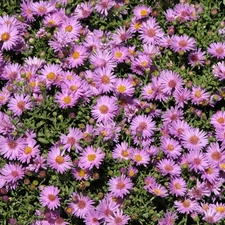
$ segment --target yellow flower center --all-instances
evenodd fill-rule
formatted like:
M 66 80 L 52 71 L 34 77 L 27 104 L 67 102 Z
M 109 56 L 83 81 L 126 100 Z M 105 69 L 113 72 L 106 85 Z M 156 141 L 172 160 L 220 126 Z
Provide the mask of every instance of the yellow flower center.
M 144 158 L 140 155 L 135 155 L 134 159 L 136 160 L 134 161 L 141 162 L 143 159 Z
M 73 59 L 78 59 L 80 57 L 80 53 L 76 51 L 75 51 L 72 56 Z
M 121 58 L 122 54 L 121 52 L 116 52 L 115 55 L 116 58 Z
M 96 154 L 89 154 L 87 158 L 88 158 L 88 161 L 94 161 L 96 158 Z
M 140 29 L 142 24 L 140 22 L 136 22 L 134 25 L 135 30 L 136 29 Z
M 63 98 L 63 102 L 66 104 L 67 104 L 71 103 L 72 99 L 70 96 L 67 96 Z
M 126 91 L 126 87 L 123 85 L 119 85 L 117 89 L 120 93 L 124 93 Z
M 9 40 L 10 38 L 10 34 L 8 32 L 4 32 L 1 36 L 1 40 L 4 41 L 4 42 Z
M 143 61 L 142 63 L 141 61 L 141 66 L 143 67 L 147 67 L 148 63 L 147 61 Z
M 197 145 L 199 141 L 199 138 L 195 135 L 194 135 L 190 137 L 189 142 L 194 145 Z
M 65 27 L 65 29 L 67 32 L 71 32 L 73 29 L 74 28 L 70 25 L 69 25 Z
M 50 80 L 54 80 L 56 76 L 56 74 L 52 72 L 51 72 L 47 74 L 47 79 Z
M 197 90 L 196 92 L 195 90 L 194 96 L 197 98 L 201 98 L 202 96 L 201 90 Z
M 101 82 L 104 84 L 109 84 L 110 83 L 110 79 L 107 75 L 103 75 L 101 78 Z
M 185 200 L 182 204 L 185 208 L 191 207 L 189 206 L 191 205 L 189 200 Z
M 174 150 L 174 146 L 170 144 L 167 145 L 167 150 L 172 151 Z
M 223 206 L 217 206 L 216 209 L 216 211 L 222 214 L 225 212 L 225 207 Z
M 19 101 L 17 104 L 17 106 L 20 110 L 24 110 L 25 109 L 25 105 L 24 101 Z
M 84 177 L 86 175 L 86 171 L 82 169 L 80 169 L 78 173 L 79 177 Z
M 144 9 L 143 8 L 140 12 L 140 15 L 143 16 L 147 16 L 148 14 L 148 10 Z
M 31 153 L 32 152 L 32 148 L 28 146 L 26 146 L 24 150 L 24 153 L 27 155 Z
M 224 118 L 221 117 L 217 119 L 217 122 L 221 124 L 225 123 L 224 122 Z
M 57 156 L 55 161 L 59 164 L 63 164 L 65 160 L 64 159 L 62 156 Z
M 109 109 L 108 106 L 104 105 L 101 105 L 99 108 L 99 109 L 102 114 L 106 114 L 107 113 Z
M 121 153 L 122 156 L 125 157 L 129 157 L 129 154 L 127 150 L 122 150 Z

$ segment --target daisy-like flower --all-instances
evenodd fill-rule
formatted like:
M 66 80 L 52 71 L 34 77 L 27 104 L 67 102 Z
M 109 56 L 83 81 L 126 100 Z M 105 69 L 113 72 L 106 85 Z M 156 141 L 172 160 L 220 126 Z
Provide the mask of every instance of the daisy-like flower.
M 171 211 L 168 211 L 167 209 L 166 213 L 165 213 L 163 218 L 159 221 L 158 225 L 173 225 L 175 224 L 175 220 L 178 218 L 177 214 Z
M 167 157 L 174 159 L 178 157 L 181 153 L 182 152 L 182 148 L 178 141 L 177 141 L 174 139 L 167 137 L 163 138 L 162 137 L 161 143 L 161 147 L 163 152 L 165 153 Z
M 74 9 L 74 14 L 75 18 L 79 20 L 81 19 L 88 18 L 91 14 L 93 10 L 92 4 L 88 2 L 86 2 L 78 4 L 75 10 Z
M 179 165 L 175 164 L 175 162 L 171 159 L 162 159 L 162 161 L 161 159 L 157 165 L 158 168 L 161 172 L 163 176 L 164 176 L 168 174 L 172 176 L 179 176 L 181 173 L 181 169 Z
M 53 14 L 49 14 L 44 17 L 43 21 L 43 25 L 49 27 L 57 27 L 61 26 L 62 22 L 62 18 L 59 13 L 51 13 Z
M 127 79 L 125 79 L 117 78 L 115 81 L 114 86 L 114 90 L 117 95 L 122 95 L 131 97 L 132 96 L 133 96 L 135 88 L 134 90 L 134 88 L 131 82 Z
M 132 152 L 131 157 L 131 158 L 136 165 L 144 165 L 146 167 L 148 164 L 150 160 L 150 156 L 148 152 L 145 150 L 134 149 Z
M 94 71 L 94 75 L 95 74 L 93 78 L 94 78 L 97 87 L 101 92 L 102 93 L 108 93 L 114 89 L 114 85 L 116 78 L 116 77 L 112 70 L 107 67 L 102 67 L 104 68 L 98 68 Z
M 219 62 L 211 67 L 213 68 L 212 72 L 214 76 L 215 77 L 222 81 L 223 80 L 225 79 L 225 62 L 223 61 L 221 62 Z
M 203 51 L 200 50 L 202 49 L 198 49 L 195 51 L 191 52 L 188 56 L 188 64 L 194 67 L 195 66 L 199 67 L 204 65 L 205 59 L 205 52 Z
M 210 124 L 212 124 L 213 125 L 215 129 L 216 129 L 220 128 L 218 129 L 225 127 L 225 112 L 223 111 L 218 111 L 214 114 L 213 114 L 210 120 Z
M 121 43 L 128 42 L 126 41 L 132 37 L 132 33 L 131 33 L 130 29 L 126 29 L 126 27 L 122 26 L 116 29 L 114 34 L 112 34 L 112 36 L 113 44 L 118 45 L 120 45 Z
M 219 170 L 218 166 L 211 163 L 211 164 L 209 163 L 208 167 L 204 170 L 201 176 L 201 177 L 203 180 L 207 180 L 212 183 L 214 183 L 218 180 L 219 176 L 220 168 Z
M 138 74 L 138 75 L 142 75 L 146 70 L 149 70 L 152 62 L 151 58 L 147 54 L 139 53 L 138 56 L 132 59 L 131 66 L 132 71 Z
M 134 16 L 137 20 L 145 18 L 149 16 L 149 15 L 152 11 L 151 7 L 149 7 L 145 5 L 139 5 L 141 6 L 136 6 L 133 11 L 134 15 Z
M 162 116 L 162 119 L 163 121 L 166 125 L 178 120 L 182 120 L 183 118 L 183 110 L 179 109 L 176 105 L 175 107 L 171 107 L 168 109 L 166 111 Z
M 178 196 L 184 196 L 186 193 L 187 189 L 186 185 L 187 186 L 185 181 L 184 179 L 180 177 L 181 178 L 171 178 L 169 185 L 169 190 L 170 188 L 171 193 L 177 197 Z
M 90 170 L 86 169 L 82 169 L 82 168 L 77 167 L 73 169 L 72 168 L 72 173 L 75 179 L 79 181 L 82 180 L 88 180 L 90 178 L 91 174 Z
M 190 127 L 188 123 L 184 120 L 177 120 L 175 121 L 174 121 L 170 124 L 169 129 L 170 134 L 175 136 L 176 138 L 181 139 L 181 135 L 185 132 L 183 131 L 190 129 Z
M 172 36 L 171 44 L 170 48 L 176 52 L 186 52 L 192 50 L 194 50 L 196 47 L 196 42 L 194 38 L 190 37 L 185 34 L 181 36 L 176 35 Z
M 163 91 L 164 92 L 168 94 L 172 94 L 173 91 L 179 91 L 182 87 L 183 83 L 183 79 L 179 76 L 179 74 L 174 72 L 170 70 L 162 70 L 160 74 L 161 83 Z
M 217 165 L 225 159 L 225 153 L 221 147 L 220 147 L 218 142 L 214 142 L 216 143 L 209 143 L 211 144 L 207 147 L 207 151 L 206 154 L 208 160 L 214 164 Z
M 112 52 L 114 56 L 114 58 L 117 63 L 121 63 L 125 61 L 128 57 L 129 53 L 127 48 L 122 46 L 121 47 L 117 47 L 112 50 Z
M 187 101 L 191 99 L 191 91 L 185 87 L 186 88 L 180 88 L 179 90 L 175 90 L 175 93 L 174 91 L 173 96 L 175 100 L 178 107 L 182 108 L 185 107 L 183 106 L 189 102 Z
M 3 136 L 0 136 L 0 154 L 2 155 L 6 158 L 12 160 L 16 160 L 18 158 L 19 152 L 20 151 L 25 147 L 25 143 L 24 139 L 20 138 L 19 138 L 15 140 L 15 139 L 11 137 L 7 137 L 7 138 Z
M 79 140 L 82 139 L 83 135 L 80 129 L 76 128 L 74 128 L 70 127 L 69 129 L 69 133 L 67 135 L 63 134 L 61 134 L 60 139 L 61 143 L 62 141 L 63 146 L 63 150 L 68 150 L 70 153 L 71 148 L 75 148 L 76 150 L 77 151 L 81 149 L 80 145 L 79 144 Z
M 189 153 L 187 155 L 187 160 L 189 164 L 190 169 L 196 171 L 194 172 L 203 171 L 208 167 L 208 164 L 209 166 L 208 161 L 206 155 L 202 153 L 199 149 L 194 149 L 196 150 L 193 150 Z
M 186 130 L 185 130 L 181 136 L 183 147 L 190 150 L 200 150 L 206 146 L 208 142 L 206 135 L 206 133 L 204 131 L 200 130 L 197 128 L 191 128 Z
M 98 1 L 98 2 L 95 7 L 95 10 L 99 13 L 104 16 L 107 16 L 110 9 L 114 6 L 115 2 L 108 0 L 102 0 Z
M 70 52 L 72 52 L 69 57 L 68 60 L 68 62 L 71 68 L 77 68 L 79 66 L 83 65 L 84 61 L 87 57 L 87 53 L 86 48 L 82 45 L 75 45 L 72 51 Z
M 31 3 L 30 8 L 35 15 L 42 16 L 47 14 L 56 10 L 55 6 L 53 2 L 49 2 L 43 1 L 42 0 L 38 2 L 33 2 Z
M 12 110 L 15 115 L 20 116 L 21 116 L 24 111 L 26 110 L 30 110 L 32 107 L 32 105 L 29 95 L 25 96 L 22 94 L 14 94 L 14 97 L 10 99 L 9 104 L 8 102 L 8 106 L 9 110 Z
M 72 35 L 74 39 L 78 39 L 78 38 L 80 34 L 80 30 L 81 32 L 82 27 L 79 21 L 78 21 L 73 17 L 71 17 L 65 21 L 62 25 L 60 29 L 64 30 L 67 33 L 73 34 Z
M 204 213 L 203 220 L 209 224 L 215 224 L 219 222 L 219 221 L 225 217 L 222 215 L 217 211 L 216 210 L 216 209 L 212 207 L 213 208 L 209 208 L 206 210 L 204 210 Z
M 151 17 L 145 22 L 143 22 L 141 27 L 139 31 L 140 33 L 140 39 L 144 42 L 142 43 L 149 44 L 156 44 L 163 35 L 164 37 L 164 33 L 163 31 L 160 27 L 156 21 L 156 19 L 152 17 Z
M 127 142 L 120 142 L 122 143 L 118 143 L 114 149 L 113 148 L 112 157 L 115 159 L 119 159 L 119 161 L 123 160 L 127 160 L 130 159 L 131 155 L 132 148 L 130 148 Z
M 123 211 L 119 209 L 118 209 L 114 212 L 113 216 L 109 216 L 106 220 L 107 224 L 110 225 L 124 225 L 128 224 L 129 218 L 130 220 L 129 216 L 123 214 Z
M 170 8 L 168 9 L 164 12 L 164 14 L 166 18 L 167 22 L 172 22 L 176 20 L 177 16 L 174 10 Z
M 26 142 L 26 146 L 24 142 L 25 147 L 23 149 L 19 150 L 18 157 L 18 161 L 19 159 L 22 163 L 26 163 L 25 162 L 29 164 L 32 158 L 35 158 L 38 154 L 39 156 L 40 151 L 39 149 L 39 145 L 35 145 L 38 143 L 33 139 L 27 139 Z
M 214 57 L 218 59 L 224 59 L 225 55 L 225 43 L 219 42 L 214 42 L 216 43 L 211 43 L 208 48 L 207 51 L 209 53 Z
M 196 87 L 192 87 L 191 98 L 193 103 L 197 105 L 201 104 L 204 105 L 208 103 L 206 102 L 208 102 L 210 98 L 210 94 L 207 92 L 205 91 L 207 90 L 202 89 L 200 85 Z
M 15 26 L 4 25 L 0 25 L 0 40 L 2 43 L 2 47 L 0 48 L 7 50 L 11 50 L 16 45 L 19 40 L 19 32 Z
M 70 93 L 67 91 L 63 91 L 65 92 L 60 93 L 62 92 L 57 92 L 54 97 L 55 97 L 55 102 L 59 103 L 59 107 L 62 108 L 66 108 L 75 106 L 76 102 L 77 103 L 79 96 L 74 95 L 76 94 Z
M 87 148 L 83 150 L 79 158 L 79 160 L 78 165 L 83 169 L 87 169 L 91 170 L 94 167 L 99 168 L 99 167 L 103 160 L 105 156 L 105 153 L 103 152 L 102 151 L 100 147 L 99 147 L 96 149 L 91 146 L 88 146 Z
M 93 107 L 92 111 L 91 111 L 94 118 L 95 119 L 97 119 L 97 122 L 103 122 L 112 121 L 116 114 L 118 107 L 116 103 L 116 98 L 112 97 L 105 96 L 101 96 L 97 101 L 97 104 Z
M 197 211 L 199 207 L 198 203 L 195 200 L 185 199 L 182 201 L 177 201 L 177 199 L 174 203 L 175 207 L 179 213 L 188 214 L 189 214 L 194 211 Z
M 65 173 L 67 169 L 68 170 L 71 169 L 72 165 L 71 159 L 69 155 L 65 155 L 61 152 L 59 147 L 53 146 L 48 154 L 47 161 L 48 166 L 53 169 L 54 169 L 61 174 Z
M 86 225 L 99 225 L 100 223 L 100 213 L 94 209 L 92 210 L 90 210 L 84 217 L 84 221 Z
M 26 21 L 31 22 L 35 21 L 34 15 L 31 9 L 31 4 L 34 3 L 30 0 L 22 0 L 21 5 L 20 3 L 21 16 L 23 16 L 23 17 Z
M 109 189 L 110 193 L 116 197 L 122 197 L 127 194 L 129 194 L 133 187 L 133 184 L 130 178 L 126 177 L 123 173 L 120 177 L 112 177 L 109 181 L 108 186 L 109 184 Z
M 197 178 L 196 186 L 195 186 L 191 189 L 188 191 L 188 196 L 193 199 L 198 200 L 202 199 L 205 196 L 210 196 L 210 194 L 211 194 L 209 189 L 208 189 L 204 183 L 201 183 Z
M 154 87 L 151 83 L 149 84 L 148 84 L 144 86 L 143 85 L 142 91 L 142 95 L 144 100 L 149 100 L 154 99 L 156 91 L 155 93 L 155 91 Z
M 76 192 L 74 192 L 71 197 L 72 202 L 70 204 L 69 202 L 69 207 L 73 208 L 72 209 L 72 214 L 80 218 L 85 218 L 86 215 L 90 212 L 94 210 L 94 201 L 87 196 L 81 195 L 83 194 L 79 194 Z
M 96 68 L 101 67 L 108 67 L 109 69 L 113 69 L 117 64 L 111 51 L 105 50 L 97 49 L 94 53 L 90 55 L 90 63 Z
M 60 205 L 60 197 L 59 199 L 58 195 L 60 191 L 58 188 L 59 187 L 51 186 L 47 186 L 41 191 L 40 196 L 40 202 L 43 207 L 47 206 L 50 210 L 52 210 L 57 209 Z
M 108 216 L 113 216 L 114 212 L 116 212 L 119 208 L 119 204 L 118 204 L 110 198 L 106 197 L 104 199 L 100 200 L 99 204 L 96 208 L 97 212 L 99 212 L 100 218 L 104 221 L 108 218 L 110 217 Z
M 155 195 L 160 197 L 164 197 L 168 196 L 168 194 L 166 188 L 160 184 L 155 183 L 153 184 L 148 188 L 147 187 L 147 191 Z
M 146 137 L 148 138 L 152 136 L 154 132 L 155 127 L 155 123 L 152 121 L 151 117 L 144 115 L 139 115 L 135 117 L 134 117 L 131 122 L 130 128 L 133 136 L 137 136 L 145 138 Z

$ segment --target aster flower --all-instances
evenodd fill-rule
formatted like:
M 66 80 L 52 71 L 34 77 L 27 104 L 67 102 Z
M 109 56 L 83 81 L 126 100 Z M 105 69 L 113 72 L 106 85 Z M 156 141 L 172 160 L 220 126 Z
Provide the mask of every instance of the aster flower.
M 38 154 L 39 156 L 40 151 L 39 149 L 39 145 L 37 145 L 37 143 L 34 139 L 30 139 L 30 138 L 25 141 L 27 142 L 23 144 L 26 146 L 24 148 L 19 150 L 18 155 L 18 160 L 22 162 L 22 163 L 26 163 L 25 162 L 29 164 L 32 158 L 35 158 Z
M 197 128 L 193 128 L 185 130 L 181 136 L 182 140 L 182 145 L 183 143 L 184 148 L 191 150 L 200 150 L 206 146 L 208 142 L 206 135 L 206 133 L 204 131 L 200 130 Z
M 191 214 L 190 213 L 197 210 L 199 206 L 197 202 L 195 200 L 185 199 L 182 201 L 177 201 L 177 199 L 174 203 L 175 207 L 179 213 L 187 214 Z
M 178 196 L 183 196 L 185 195 L 187 190 L 187 186 L 185 180 L 182 178 L 171 178 L 169 185 L 170 192 L 177 197 Z
M 205 196 L 210 196 L 210 192 L 209 190 L 204 183 L 201 183 L 197 178 L 197 181 L 196 186 L 195 186 L 191 189 L 188 191 L 188 195 L 191 199 L 200 200 Z
M 60 139 L 61 143 L 62 141 L 63 146 L 63 150 L 67 150 L 70 151 L 73 146 L 76 150 L 77 151 L 81 149 L 80 145 L 79 144 L 79 140 L 82 139 L 83 136 L 81 130 L 78 128 L 74 128 L 70 127 L 69 129 L 69 133 L 67 135 L 63 134 L 61 134 Z
M 33 160 L 33 162 L 29 164 L 27 168 L 28 170 L 33 171 L 37 173 L 40 169 L 47 169 L 45 161 L 46 161 L 44 157 L 39 155 L 37 155 Z
M 115 2 L 108 0 L 101 0 L 96 4 L 95 9 L 98 13 L 99 13 L 104 16 L 107 16 L 108 15 L 108 11 L 114 6 Z
M 60 151 L 60 148 L 55 146 L 53 146 L 49 152 L 47 158 L 47 163 L 50 168 L 54 169 L 61 174 L 65 173 L 67 169 L 68 170 L 71 169 L 72 165 L 71 159 L 69 155 L 64 155 L 64 153 Z
M 148 7 L 144 5 L 138 5 L 140 6 L 136 6 L 133 11 L 134 15 L 135 18 L 139 20 L 140 19 L 142 19 L 148 17 L 149 15 L 152 11 L 151 7 Z
M 209 224 L 215 224 L 219 222 L 222 218 L 225 218 L 217 211 L 215 210 L 217 209 L 212 208 L 210 208 L 204 211 L 204 213 L 203 220 Z
M 178 141 L 177 141 L 174 139 L 167 137 L 161 139 L 161 146 L 162 150 L 166 155 L 168 157 L 174 159 L 178 157 L 181 153 L 182 152 L 182 148 Z
M 160 73 L 161 84 L 162 86 L 163 92 L 167 93 L 168 94 L 172 94 L 173 91 L 177 91 L 181 90 L 183 84 L 183 80 L 180 76 L 179 74 L 169 70 L 162 70 Z
M 136 165 L 144 165 L 146 167 L 148 164 L 150 160 L 150 156 L 148 152 L 145 150 L 141 150 L 134 148 L 136 149 L 133 149 L 131 156 L 131 158 Z
M 201 51 L 201 49 L 197 49 L 196 51 L 191 52 L 188 56 L 188 64 L 194 67 L 194 66 L 198 66 L 198 69 L 199 67 L 204 65 L 205 53 L 204 51 Z
M 127 79 L 125 79 L 117 78 L 115 81 L 114 86 L 114 90 L 116 94 L 116 95 L 120 95 L 129 96 L 129 97 L 133 96 L 135 88 L 134 90 L 134 88 L 131 82 Z
M 216 182 L 218 180 L 219 176 L 220 169 L 216 166 L 218 165 L 214 165 L 211 163 L 210 165 L 210 162 L 207 168 L 205 168 L 205 169 L 202 173 L 201 177 L 204 181 L 205 179 L 212 183 Z
M 221 147 L 220 147 L 218 142 L 214 142 L 216 143 L 210 143 L 210 144 L 207 148 L 206 154 L 207 158 L 209 161 L 210 162 L 216 165 L 217 165 L 224 160 L 225 156 L 225 153 Z
M 42 1 L 36 2 L 31 2 L 30 7 L 30 8 L 35 15 L 42 16 L 47 14 L 56 10 L 54 5 L 53 2 L 47 2 L 40 0 Z
M 77 68 L 79 66 L 83 65 L 84 61 L 87 57 L 87 53 L 86 48 L 82 45 L 76 45 L 72 48 L 74 49 L 70 52 L 72 52 L 68 59 L 68 62 L 71 68 Z
M 10 50 L 14 48 L 19 40 L 19 32 L 15 26 L 4 25 L 0 25 L 0 40 L 2 43 L 1 49 Z
M 125 61 L 128 57 L 129 53 L 127 48 L 122 46 L 118 47 L 117 47 L 112 50 L 112 54 L 114 55 L 114 59 L 117 63 L 121 63 Z
M 155 93 L 154 86 L 151 84 L 152 83 L 148 84 L 144 86 L 143 85 L 142 92 L 142 96 L 144 100 L 149 100 L 154 99 L 155 95 L 156 91 Z
M 141 27 L 139 31 L 140 33 L 140 39 L 142 40 L 144 44 L 156 44 L 163 35 L 164 37 L 164 33 L 163 31 L 158 24 L 155 19 L 156 18 L 150 17 L 149 18 L 146 22 L 143 22 Z
M 105 153 L 103 152 L 102 151 L 100 147 L 99 147 L 96 149 L 95 149 L 91 146 L 89 146 L 83 150 L 80 155 L 78 165 L 83 169 L 87 169 L 91 170 L 94 167 L 99 168 L 99 167 L 105 156 Z
M 173 135 L 179 139 L 181 138 L 181 136 L 184 132 L 186 130 L 190 129 L 190 127 L 188 123 L 184 120 L 177 120 L 175 121 L 174 121 L 170 124 L 169 129 L 170 134 Z
M 82 27 L 79 21 L 74 18 L 75 17 L 71 17 L 65 21 L 60 28 L 61 29 L 65 31 L 67 33 L 72 34 L 73 38 L 76 40 L 80 36 L 80 32 L 82 28 Z
M 49 14 L 44 17 L 43 21 L 43 25 L 49 27 L 60 27 L 62 23 L 62 18 L 59 13 L 51 13 L 53 14 Z
M 191 98 L 191 91 L 185 87 L 186 88 L 180 88 L 179 90 L 175 90 L 173 94 L 173 96 L 176 102 L 176 105 L 181 108 L 183 108 L 188 102 Z
M 119 209 L 118 209 L 114 212 L 113 216 L 109 216 L 107 219 L 106 217 L 106 221 L 108 225 L 124 225 L 128 224 L 129 218 L 130 220 L 129 216 L 123 214 L 123 211 Z
M 173 122 L 178 120 L 182 120 L 183 118 L 183 110 L 179 109 L 176 105 L 175 107 L 171 107 L 167 109 L 165 113 L 162 115 L 162 119 L 164 123 L 165 124 L 169 124 Z
M 205 105 L 203 104 L 207 104 L 208 100 L 209 102 L 210 95 L 207 91 L 206 93 L 206 90 L 202 89 L 201 86 L 196 86 L 198 87 L 192 87 L 191 98 L 193 103 L 197 105 L 201 104 Z
M 168 211 L 168 209 L 164 215 L 164 217 L 160 220 L 158 225 L 173 225 L 175 224 L 175 220 L 178 218 L 177 214 L 171 211 Z
M 190 169 L 196 171 L 194 172 L 203 171 L 208 167 L 208 161 L 206 156 L 202 153 L 200 149 L 194 149 L 196 150 L 192 150 L 187 156 L 187 158 L 189 165 Z
M 170 8 L 168 9 L 164 12 L 164 14 L 166 18 L 167 22 L 172 22 L 176 20 L 177 16 L 174 10 Z
M 117 144 L 116 145 L 114 149 L 113 148 L 112 157 L 115 159 L 119 159 L 119 161 L 123 160 L 127 160 L 130 159 L 131 155 L 132 148 L 130 148 L 127 142 L 122 142 Z
M 47 206 L 50 210 L 53 210 L 59 207 L 60 205 L 60 197 L 59 199 L 58 195 L 60 191 L 58 188 L 58 187 L 51 186 L 47 186 L 41 191 L 40 196 L 40 202 L 43 207 Z
M 114 84 L 116 80 L 116 76 L 115 75 L 112 71 L 112 70 L 107 67 L 102 67 L 104 68 L 98 68 L 94 71 L 94 75 L 95 74 L 93 78 L 94 78 L 97 88 L 99 89 L 101 93 L 108 93 L 114 89 Z
M 221 62 L 219 62 L 211 67 L 213 68 L 212 72 L 214 76 L 215 77 L 222 81 L 223 80 L 225 79 L 225 62 L 223 61 Z
M 88 2 L 83 2 L 85 3 L 81 3 L 77 5 L 74 11 L 74 14 L 75 18 L 79 20 L 80 19 L 88 18 L 91 14 L 93 10 L 92 4 Z
M 88 180 L 90 178 L 91 174 L 90 170 L 86 169 L 82 169 L 82 168 L 77 167 L 72 169 L 72 173 L 75 179 L 79 181 L 82 180 Z
M 127 194 L 129 194 L 133 187 L 133 184 L 130 178 L 126 177 L 123 173 L 120 177 L 113 177 L 109 180 L 108 185 L 109 185 L 109 189 L 110 193 L 117 197 L 122 197 Z
M 130 39 L 132 37 L 132 33 L 131 33 L 130 29 L 126 29 L 124 26 L 120 26 L 120 27 L 116 29 L 114 34 L 112 34 L 112 39 L 114 44 L 116 45 L 120 45 L 120 44 L 125 42 L 126 43 L 128 39 Z
M 130 128 L 133 136 L 137 136 L 144 137 L 142 138 L 148 137 L 148 138 L 152 136 L 154 132 L 155 127 L 155 123 L 152 121 L 151 117 L 144 115 L 139 115 L 135 117 L 134 117 L 131 122 Z
M 94 209 L 92 210 L 90 210 L 84 217 L 84 221 L 86 225 L 100 225 L 100 213 Z
M 72 202 L 69 203 L 69 207 L 73 208 L 72 209 L 72 214 L 80 218 L 85 218 L 86 215 L 90 212 L 94 210 L 94 201 L 87 196 L 81 195 L 83 194 L 79 194 L 76 192 L 74 192 L 71 197 Z
M 75 106 L 76 102 L 77 103 L 79 96 L 74 95 L 76 94 L 70 93 L 67 91 L 63 91 L 65 92 L 60 93 L 62 92 L 57 92 L 54 97 L 55 97 L 55 102 L 58 103 L 59 103 L 59 107 L 62 108 L 66 108 Z
M 152 193 L 152 194 L 160 197 L 164 197 L 168 196 L 168 194 L 166 188 L 160 184 L 154 183 L 156 184 L 152 184 L 148 189 L 147 187 L 148 192 Z
M 34 3 L 30 0 L 22 0 L 21 5 L 20 3 L 21 17 L 22 15 L 24 19 L 25 18 L 26 21 L 31 22 L 35 21 L 34 15 L 31 9 L 31 4 Z
M 192 50 L 194 50 L 196 47 L 196 42 L 194 38 L 190 37 L 189 37 L 185 34 L 181 36 L 175 35 L 172 36 L 171 44 L 170 48 L 176 52 L 181 52 L 179 51 L 186 52 Z
M 7 137 L 7 138 L 3 136 L 0 136 L 0 154 L 4 156 L 6 158 L 12 160 L 16 160 L 18 158 L 19 152 L 20 151 L 25 147 L 25 143 L 24 139 L 21 138 L 15 139 L 11 137 Z
M 105 96 L 101 96 L 97 101 L 97 104 L 93 107 L 92 111 L 91 111 L 94 118 L 97 119 L 97 122 L 112 121 L 116 114 L 118 108 L 116 102 L 116 98 L 112 97 Z
M 172 176 L 179 176 L 181 174 L 181 170 L 180 166 L 179 166 L 171 159 L 162 159 L 162 161 L 161 159 L 157 165 L 158 168 L 162 174 L 164 176 L 168 174 Z
M 224 59 L 225 55 L 225 43 L 219 42 L 214 42 L 216 43 L 211 43 L 208 48 L 207 51 L 209 53 L 214 57 L 218 59 Z
M 212 124 L 213 125 L 215 129 L 216 129 L 220 128 L 218 129 L 225 127 L 225 112 L 223 111 L 218 111 L 214 114 L 213 114 L 210 120 L 210 124 Z

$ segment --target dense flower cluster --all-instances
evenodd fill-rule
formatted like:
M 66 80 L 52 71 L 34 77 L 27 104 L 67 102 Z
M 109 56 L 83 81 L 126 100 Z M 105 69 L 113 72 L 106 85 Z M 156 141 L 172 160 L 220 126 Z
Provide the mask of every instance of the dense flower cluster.
M 223 106 L 225 93 L 223 82 L 225 78 L 225 48 L 223 31 L 225 24 L 221 23 L 214 40 L 209 38 L 203 43 L 197 31 L 190 31 L 204 22 L 204 5 L 187 3 L 174 4 L 165 10 L 162 3 L 152 1 L 152 5 L 144 4 L 129 5 L 129 1 L 103 0 L 77 3 L 71 7 L 67 0 L 40 1 L 24 1 L 19 5 L 19 15 L 0 15 L 0 122 L 0 152 L 1 158 L 0 181 L 0 193 L 5 204 L 16 196 L 26 195 L 33 207 L 31 214 L 35 214 L 29 224 L 60 224 L 115 225 L 136 224 L 136 220 L 146 224 L 153 220 L 160 225 L 171 225 L 183 220 L 201 220 L 211 224 L 215 224 L 225 219 L 224 189 L 225 155 L 225 115 Z M 10 224 L 16 224 L 13 214 L 6 218 Z M 117 18 L 124 22 L 116 24 Z

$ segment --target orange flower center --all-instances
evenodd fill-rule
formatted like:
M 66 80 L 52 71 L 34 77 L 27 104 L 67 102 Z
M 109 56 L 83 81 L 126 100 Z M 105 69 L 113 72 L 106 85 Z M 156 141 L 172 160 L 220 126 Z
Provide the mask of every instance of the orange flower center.
M 6 32 L 4 32 L 1 36 L 1 40 L 4 41 L 4 42 L 9 40 L 10 38 L 10 33 Z
M 190 206 L 191 204 L 189 200 L 186 200 L 182 203 L 185 208 L 191 207 Z
M 174 150 L 174 146 L 170 144 L 167 145 L 167 150 L 172 151 Z
M 143 16 L 147 16 L 148 14 L 148 10 L 144 9 L 143 8 L 140 12 L 140 15 Z
M 79 200 L 78 204 L 77 202 L 77 207 L 80 209 L 84 209 L 86 205 L 86 204 L 83 200 Z
M 186 47 L 187 45 L 187 41 L 186 40 L 182 40 L 178 42 L 178 45 L 182 47 Z
M 117 189 L 121 190 L 125 188 L 125 184 L 121 181 L 119 181 L 116 186 Z
M 150 37 L 154 37 L 156 34 L 155 30 L 150 28 L 149 30 L 148 28 L 147 35 Z
M 127 150 L 122 150 L 121 155 L 124 157 L 129 157 L 129 154 Z
M 57 156 L 55 160 L 58 164 L 63 164 L 65 160 L 64 159 L 62 156 Z
M 51 72 L 47 74 L 47 79 L 50 80 L 54 80 L 56 76 L 56 74 L 52 72 Z
M 74 28 L 70 25 L 69 25 L 65 27 L 65 29 L 67 32 L 71 32 L 73 29 Z
M 221 117 L 217 119 L 217 122 L 221 124 L 223 124 L 225 122 L 223 117 Z
M 109 84 L 110 83 L 110 79 L 107 75 L 103 75 L 101 78 L 101 82 L 104 84 Z
M 24 152 L 27 156 L 28 155 L 32 152 L 32 148 L 28 146 L 26 146 L 24 150 Z
M 50 201 L 54 201 L 56 198 L 56 196 L 52 194 L 50 194 L 49 193 L 48 198 Z
M 119 85 L 117 89 L 119 91 L 117 92 L 124 93 L 126 90 L 126 86 L 122 85 Z
M 220 47 L 216 49 L 216 53 L 220 55 L 224 54 L 224 49 L 221 47 Z
M 67 96 L 63 98 L 63 102 L 66 104 L 67 104 L 71 103 L 72 99 L 70 96 Z
M 225 207 L 223 206 L 217 206 L 216 209 L 216 211 L 222 214 L 225 212 Z
M 86 175 L 86 171 L 82 169 L 80 169 L 78 173 L 79 177 L 84 177 Z
M 88 158 L 88 161 L 94 161 L 96 158 L 96 154 L 89 154 L 87 158 Z
M 140 155 L 135 155 L 134 160 L 135 158 L 135 161 L 139 162 L 143 160 L 142 156 Z
M 73 59 L 78 59 L 80 57 L 80 53 L 76 51 L 75 51 L 72 56 Z
M 219 161 L 221 158 L 222 157 L 220 152 L 216 151 L 211 154 L 211 158 L 216 161 Z
M 180 190 L 181 189 L 181 185 L 179 183 L 175 183 L 174 186 L 177 190 Z
M 17 106 L 20 110 L 24 110 L 25 109 L 25 105 L 24 101 L 19 101 L 17 104 Z
M 102 114 L 106 114 L 109 110 L 108 106 L 104 105 L 101 105 L 99 108 L 99 109 Z
M 173 166 L 169 165 L 167 165 L 163 168 L 165 168 L 165 170 L 169 172 L 173 170 Z
M 194 96 L 197 98 L 201 98 L 202 97 L 202 93 L 201 90 L 197 90 L 196 92 L 195 90 Z
M 189 142 L 193 145 L 197 145 L 199 141 L 199 138 L 195 135 L 194 135 L 190 137 Z
M 115 55 L 116 58 L 121 58 L 122 54 L 121 52 L 116 52 Z

